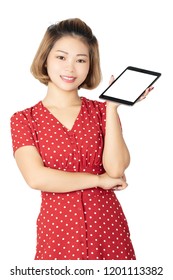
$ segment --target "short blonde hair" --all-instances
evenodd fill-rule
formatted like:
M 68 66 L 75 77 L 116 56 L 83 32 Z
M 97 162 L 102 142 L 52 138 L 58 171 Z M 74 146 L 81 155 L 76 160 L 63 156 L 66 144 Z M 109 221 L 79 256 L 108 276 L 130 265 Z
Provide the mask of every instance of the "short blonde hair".
M 91 28 L 84 22 L 78 18 L 74 18 L 61 21 L 48 27 L 35 56 L 31 66 L 31 72 L 35 78 L 39 80 L 43 84 L 47 85 L 50 80 L 47 71 L 46 64 L 47 58 L 50 52 L 56 41 L 65 36 L 71 36 L 79 38 L 84 43 L 88 46 L 89 50 L 90 68 L 87 76 L 84 82 L 80 86 L 80 88 L 91 89 L 96 88 L 99 84 L 101 80 L 102 75 L 101 73 L 100 62 L 99 49 L 98 42 L 96 38 L 93 34 Z

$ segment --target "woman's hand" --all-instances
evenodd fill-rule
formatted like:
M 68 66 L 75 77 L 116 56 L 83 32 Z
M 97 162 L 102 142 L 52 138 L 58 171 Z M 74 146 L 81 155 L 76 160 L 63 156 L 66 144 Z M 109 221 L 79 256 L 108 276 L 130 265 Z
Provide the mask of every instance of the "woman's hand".
M 117 108 L 122 104 L 114 102 L 110 101 L 105 102 L 107 103 L 107 106 L 115 108 Z M 115 79 L 113 75 L 112 74 L 109 81 L 109 85 L 111 85 Z
M 117 190 L 121 190 L 125 189 L 128 185 L 126 181 L 126 178 L 124 174 L 121 178 L 114 178 L 110 177 L 107 173 L 103 173 L 105 174 L 102 174 L 98 176 L 99 178 L 99 187 L 100 187 L 106 190 L 112 189 Z

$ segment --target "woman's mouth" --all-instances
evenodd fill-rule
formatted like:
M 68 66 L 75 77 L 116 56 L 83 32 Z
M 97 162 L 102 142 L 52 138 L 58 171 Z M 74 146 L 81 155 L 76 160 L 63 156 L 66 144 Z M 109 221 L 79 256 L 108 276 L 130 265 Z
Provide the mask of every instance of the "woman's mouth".
M 76 79 L 75 77 L 71 76 L 61 76 L 61 79 L 65 82 L 69 83 L 73 83 Z

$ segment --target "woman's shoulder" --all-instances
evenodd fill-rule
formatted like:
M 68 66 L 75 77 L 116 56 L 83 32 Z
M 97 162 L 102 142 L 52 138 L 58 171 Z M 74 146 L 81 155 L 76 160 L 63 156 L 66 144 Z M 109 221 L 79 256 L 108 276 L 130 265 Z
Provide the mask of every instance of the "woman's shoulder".
M 93 108 L 104 109 L 106 108 L 106 102 L 103 102 L 96 99 L 94 100 L 95 99 L 90 99 L 85 97 L 81 97 L 85 104 L 88 106 Z
M 11 121 L 15 119 L 27 119 L 31 117 L 32 115 L 37 114 L 41 106 L 39 105 L 41 105 L 41 101 L 38 102 L 34 105 L 30 107 L 25 108 L 17 111 L 13 113 L 11 117 Z
M 100 127 L 104 135 L 105 133 L 106 115 L 106 102 L 103 102 L 98 100 L 94 100 L 83 97 L 83 103 L 85 107 L 85 109 L 92 119 L 95 120 L 96 124 Z

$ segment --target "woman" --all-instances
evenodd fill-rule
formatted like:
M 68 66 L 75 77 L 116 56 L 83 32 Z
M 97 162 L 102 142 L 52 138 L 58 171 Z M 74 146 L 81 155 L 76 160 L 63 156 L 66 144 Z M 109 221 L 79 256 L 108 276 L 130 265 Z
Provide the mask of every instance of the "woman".
M 48 27 L 39 47 L 31 67 L 31 71 L 34 77 L 47 86 L 47 92 L 45 98 L 32 107 L 15 113 L 11 118 L 11 129 L 14 153 L 17 164 L 27 184 L 32 188 L 41 191 L 42 199 L 41 207 L 37 222 L 37 242 L 35 260 L 56 260 L 60 259 L 77 260 L 135 260 L 135 255 L 131 240 L 127 222 L 120 204 L 115 195 L 115 190 L 121 190 L 127 187 L 124 173 L 130 162 L 129 152 L 122 135 L 121 127 L 117 110 L 119 104 L 108 102 L 101 102 L 87 99 L 78 95 L 78 89 L 83 88 L 90 90 L 96 88 L 101 80 L 101 76 L 98 43 L 89 26 L 79 19 L 75 18 L 62 21 Z M 114 81 L 112 76 L 110 82 Z

